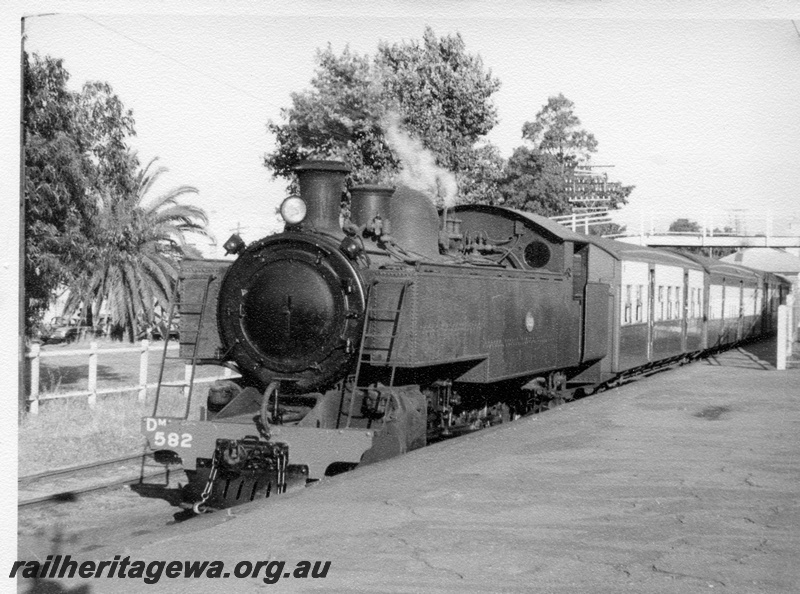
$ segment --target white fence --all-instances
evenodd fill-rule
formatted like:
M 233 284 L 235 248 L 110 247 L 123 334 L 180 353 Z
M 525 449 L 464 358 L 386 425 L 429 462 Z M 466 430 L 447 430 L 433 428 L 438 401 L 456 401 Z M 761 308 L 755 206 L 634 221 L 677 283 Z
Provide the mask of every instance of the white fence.
M 576 213 L 565 215 L 550 217 L 550 219 L 570 228 L 573 232 L 582 230 L 584 234 L 588 235 L 590 226 L 609 224 L 613 222 L 609 211 L 594 211 L 596 212 Z
M 35 343 L 31 345 L 25 356 L 30 359 L 30 392 L 28 400 L 30 414 L 38 414 L 40 402 L 44 400 L 78 397 L 88 397 L 88 406 L 95 407 L 97 395 L 104 395 L 137 391 L 139 402 L 145 402 L 148 389 L 157 387 L 157 382 L 148 383 L 149 363 L 149 352 L 154 351 L 163 351 L 164 345 L 151 345 L 145 338 L 137 347 L 119 348 L 101 350 L 97 341 L 91 341 L 89 349 L 81 349 L 69 351 L 42 351 L 40 345 Z M 40 363 L 42 358 L 69 357 L 79 356 L 88 356 L 88 384 L 86 390 L 40 394 Z M 97 384 L 98 359 L 101 353 L 113 354 L 124 353 L 139 353 L 139 384 L 120 387 L 98 389 Z M 194 378 L 193 383 L 206 383 L 238 376 L 226 367 L 222 375 L 198 378 Z M 186 364 L 184 368 L 184 391 L 188 392 L 189 383 L 192 379 L 192 364 Z M 178 344 L 168 345 L 168 350 L 178 349 Z

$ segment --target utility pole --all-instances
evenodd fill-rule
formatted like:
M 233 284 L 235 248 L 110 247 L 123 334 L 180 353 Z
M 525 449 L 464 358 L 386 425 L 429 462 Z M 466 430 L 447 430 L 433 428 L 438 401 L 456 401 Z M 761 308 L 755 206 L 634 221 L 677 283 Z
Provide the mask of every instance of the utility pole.
M 21 418 L 27 407 L 27 392 L 25 382 L 26 359 L 25 346 L 26 301 L 25 280 L 25 243 L 26 239 L 25 228 L 25 120 L 24 110 L 25 84 L 24 78 L 25 72 L 25 16 L 21 20 L 20 89 L 20 179 L 19 202 L 19 254 L 18 263 L 19 273 L 18 280 L 19 284 L 18 343 L 18 418 Z

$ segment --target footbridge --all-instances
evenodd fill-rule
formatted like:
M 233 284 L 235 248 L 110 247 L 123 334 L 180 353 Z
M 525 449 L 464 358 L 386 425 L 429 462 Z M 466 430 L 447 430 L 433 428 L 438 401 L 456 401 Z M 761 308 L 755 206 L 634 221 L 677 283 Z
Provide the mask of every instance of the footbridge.
M 655 211 L 639 214 L 638 224 L 629 225 L 621 232 L 603 236 L 627 242 L 654 247 L 717 247 L 740 248 L 754 247 L 777 248 L 800 248 L 800 220 L 791 220 L 786 216 L 776 216 L 772 213 L 739 210 L 717 211 L 705 211 L 692 217 L 673 211 Z M 630 219 L 623 210 L 612 210 L 570 214 L 551 218 L 575 231 L 589 233 L 591 228 Z M 679 219 L 686 221 L 683 231 L 668 231 L 670 224 Z

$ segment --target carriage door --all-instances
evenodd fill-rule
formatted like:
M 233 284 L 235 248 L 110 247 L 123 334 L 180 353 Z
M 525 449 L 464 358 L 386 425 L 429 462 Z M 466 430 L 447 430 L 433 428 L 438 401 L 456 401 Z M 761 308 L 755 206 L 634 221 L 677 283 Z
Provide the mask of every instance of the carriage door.
M 578 326 L 577 346 L 579 361 L 582 356 L 585 331 L 584 326 L 587 321 L 587 317 L 585 314 L 585 292 L 588 276 L 588 272 L 587 268 L 588 262 L 588 245 L 579 246 L 579 244 L 574 244 L 573 260 L 572 265 L 572 295 L 573 303 L 576 307 L 580 320 Z
M 655 295 L 656 291 L 655 280 L 655 269 L 652 265 L 649 270 L 648 312 L 647 333 L 647 360 L 652 362 L 653 358 L 654 323 L 655 313 Z

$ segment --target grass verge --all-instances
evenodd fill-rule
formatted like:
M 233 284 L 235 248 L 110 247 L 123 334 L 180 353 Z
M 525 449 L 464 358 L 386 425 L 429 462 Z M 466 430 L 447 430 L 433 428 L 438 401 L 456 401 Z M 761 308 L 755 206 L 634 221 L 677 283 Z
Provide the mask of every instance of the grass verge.
M 18 426 L 18 473 L 22 476 L 59 468 L 119 457 L 143 451 L 146 442 L 140 435 L 141 418 L 152 414 L 155 389 L 150 388 L 146 404 L 138 403 L 136 390 L 98 396 L 95 408 L 88 407 L 86 397 L 72 397 L 64 399 L 40 400 L 39 415 L 24 414 Z M 89 348 L 89 342 L 63 345 L 46 345 L 42 351 L 58 353 L 58 357 L 47 357 L 40 361 L 40 389 L 43 394 L 87 389 L 88 355 L 70 355 L 71 351 Z M 134 346 L 126 343 L 102 342 L 98 356 L 97 376 L 99 389 L 134 386 L 138 383 L 141 359 L 137 352 L 125 353 L 118 350 Z M 171 389 L 162 391 L 159 416 L 184 416 L 186 400 L 179 391 Z M 184 362 L 168 360 L 164 373 L 164 382 L 184 379 Z M 195 383 L 191 418 L 197 419 L 209 384 Z M 159 376 L 161 352 L 156 350 L 148 352 L 148 382 L 155 382 Z M 220 376 L 224 368 L 213 366 L 198 366 L 195 379 Z M 30 369 L 25 372 L 26 382 L 30 377 Z
M 90 408 L 84 398 L 61 399 L 43 402 L 38 415 L 27 414 L 22 418 L 19 427 L 18 473 L 22 476 L 59 468 L 119 457 L 143 451 L 145 440 L 140 434 L 141 417 L 149 415 L 152 411 L 152 403 L 140 404 L 134 391 L 122 394 L 98 398 L 97 406 Z

